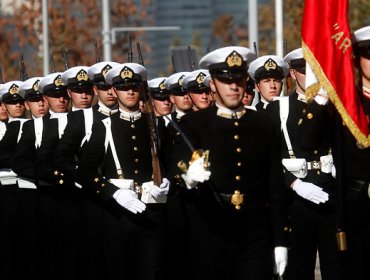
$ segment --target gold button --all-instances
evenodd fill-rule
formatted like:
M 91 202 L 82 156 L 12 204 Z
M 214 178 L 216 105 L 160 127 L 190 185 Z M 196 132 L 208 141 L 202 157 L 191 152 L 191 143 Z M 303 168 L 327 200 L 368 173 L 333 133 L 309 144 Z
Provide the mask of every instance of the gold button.
M 103 188 L 106 186 L 103 182 L 101 185 L 102 189 Z
M 317 171 L 317 175 L 320 175 L 322 173 L 319 171 Z
M 234 139 L 237 140 L 239 140 L 239 135 L 234 135 Z
M 318 154 L 318 150 L 314 150 L 314 154 Z
M 136 136 L 135 135 L 131 137 L 133 138 L 131 139 L 136 140 Z
M 303 113 L 306 113 L 306 109 L 303 109 Z
M 236 120 L 234 123 L 234 126 L 239 126 L 239 124 Z
M 298 124 L 299 125 L 301 125 L 303 121 L 303 119 L 299 119 Z
M 134 149 L 133 147 L 134 151 L 138 151 L 138 147 L 134 147 Z
M 139 159 L 135 158 L 134 162 L 137 163 L 139 162 Z
M 237 166 L 240 167 L 242 166 L 242 163 L 241 162 L 237 162 Z
M 135 128 L 135 124 L 131 124 L 131 128 Z
M 97 190 L 96 193 L 99 194 L 100 192 L 100 190 Z
M 238 175 L 234 178 L 238 181 L 242 180 L 241 179 L 241 176 Z
M 239 153 L 241 152 L 241 148 L 239 147 L 235 150 Z
M 137 170 L 135 170 L 134 173 L 137 174 L 140 172 Z
M 63 185 L 62 184 L 65 182 L 63 180 L 59 180 L 59 184 Z
M 307 115 L 307 119 L 312 119 L 313 118 L 313 114 L 312 113 L 308 113 Z

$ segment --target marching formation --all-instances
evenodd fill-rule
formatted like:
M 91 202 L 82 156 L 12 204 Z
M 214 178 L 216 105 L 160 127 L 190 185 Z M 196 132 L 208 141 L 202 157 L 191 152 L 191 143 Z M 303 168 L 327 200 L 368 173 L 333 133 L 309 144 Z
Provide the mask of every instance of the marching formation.
M 77 66 L 42 77 L 23 78 L 0 84 L 0 234 L 2 258 L 0 265 L 0 279 L 163 279 L 263 280 L 280 279 L 302 279 L 313 280 L 317 254 L 319 258 L 322 279 L 370 279 L 370 253 L 370 148 L 361 147 L 343 124 L 327 95 L 319 91 L 310 103 L 305 96 L 306 63 L 301 49 L 293 50 L 283 58 L 273 55 L 258 56 L 246 47 L 229 46 L 211 51 L 199 60 L 199 69 L 150 79 L 148 71 L 143 64 L 100 61 L 91 66 Z M 368 118 L 370 114 L 370 26 L 354 32 L 354 63 L 359 72 L 358 93 Z M 284 81 L 290 77 L 295 88 L 288 88 L 288 96 L 283 96 Z M 261 101 L 252 107 L 255 92 Z

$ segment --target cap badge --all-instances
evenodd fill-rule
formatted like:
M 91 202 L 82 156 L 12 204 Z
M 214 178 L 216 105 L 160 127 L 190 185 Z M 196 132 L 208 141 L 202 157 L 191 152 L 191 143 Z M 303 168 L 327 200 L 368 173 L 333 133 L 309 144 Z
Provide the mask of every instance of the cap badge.
M 183 75 L 178 79 L 178 83 L 181 87 L 183 85 L 183 81 L 185 77 L 185 75 Z
M 58 75 L 54 80 L 53 84 L 58 87 L 59 86 L 65 85 L 64 84 L 61 78 L 61 75 Z
M 203 83 L 206 76 L 205 74 L 201 72 L 201 74 L 200 72 L 196 78 L 196 82 L 199 84 Z
M 159 88 L 162 90 L 166 89 L 165 84 L 165 79 L 159 84 Z
M 243 58 L 238 52 L 234 51 L 226 58 L 226 62 L 228 66 L 228 67 L 241 66 L 243 61 Z
M 101 73 L 105 78 L 107 74 L 110 69 L 112 69 L 112 68 L 108 63 L 101 71 Z
M 264 67 L 267 71 L 271 70 L 275 70 L 277 67 L 277 63 L 272 59 L 270 58 L 265 62 Z
M 121 70 L 121 71 L 120 75 L 122 79 L 128 78 L 132 78 L 134 74 L 133 70 L 126 66 Z
M 19 92 L 19 86 L 15 85 L 17 84 L 12 84 L 10 88 L 9 89 L 9 93 L 12 94 L 18 94 Z
M 32 87 L 35 92 L 38 92 L 39 90 L 39 84 L 40 80 L 37 80 L 33 85 Z
M 86 71 L 82 69 L 83 70 L 81 70 L 77 73 L 76 77 L 78 81 L 86 81 L 88 80 L 88 76 Z

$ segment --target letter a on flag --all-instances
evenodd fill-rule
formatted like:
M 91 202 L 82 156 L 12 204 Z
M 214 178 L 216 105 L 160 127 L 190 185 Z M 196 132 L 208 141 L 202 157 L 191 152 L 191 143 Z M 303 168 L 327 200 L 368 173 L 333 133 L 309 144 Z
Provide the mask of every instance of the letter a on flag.
M 302 25 L 302 46 L 304 57 L 307 63 L 306 68 L 306 94 L 309 99 L 319 92 L 326 94 L 335 106 L 343 121 L 360 145 L 366 147 L 370 147 L 370 138 L 368 128 L 368 122 L 360 102 L 360 99 L 356 91 L 352 55 L 352 48 L 351 35 L 347 18 L 348 6 L 348 0 L 306 0 Z

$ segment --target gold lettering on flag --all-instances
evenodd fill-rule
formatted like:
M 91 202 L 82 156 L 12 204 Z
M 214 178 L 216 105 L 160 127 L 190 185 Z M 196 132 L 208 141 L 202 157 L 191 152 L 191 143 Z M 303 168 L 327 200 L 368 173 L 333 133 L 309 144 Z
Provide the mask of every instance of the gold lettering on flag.
M 339 50 L 342 50 L 343 48 L 343 55 L 351 45 L 351 41 L 350 38 L 346 37 L 343 38 L 343 37 L 345 33 L 342 31 L 337 32 L 337 30 L 341 27 L 337 24 L 339 23 L 337 23 L 333 25 L 334 28 L 336 33 L 331 36 L 331 37 L 335 42 L 335 43 L 338 47 L 338 44 L 341 40 L 341 44 L 339 46 Z

